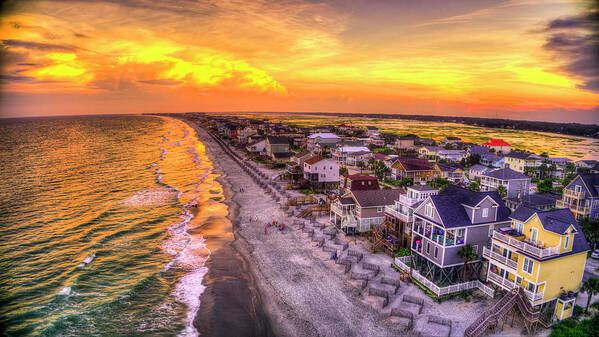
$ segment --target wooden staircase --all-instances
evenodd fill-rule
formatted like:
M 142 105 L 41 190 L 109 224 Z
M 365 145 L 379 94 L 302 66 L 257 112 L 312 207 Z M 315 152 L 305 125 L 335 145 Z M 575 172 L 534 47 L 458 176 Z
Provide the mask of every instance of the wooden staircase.
M 392 228 L 393 224 L 387 220 L 375 227 L 372 234 L 373 242 L 371 247 L 371 251 L 374 252 L 384 247 L 388 252 L 393 253 L 399 249 L 399 242 L 398 238 L 394 235 L 389 235 L 394 243 L 388 241 L 385 232 L 387 228 Z
M 528 300 L 522 288 L 516 286 L 506 294 L 489 309 L 476 319 L 464 332 L 464 337 L 477 337 L 483 335 L 488 329 L 493 327 L 497 328 L 504 322 L 506 317 L 510 310 L 518 308 L 524 319 L 526 328 L 529 333 L 535 326 L 538 323 L 545 325 L 547 324 L 540 319 L 540 312 L 533 309 Z
M 305 218 L 311 215 L 315 212 L 317 213 L 320 212 L 327 212 L 331 209 L 329 204 L 324 204 L 326 205 L 317 205 L 311 206 L 301 212 L 297 217 L 301 218 Z

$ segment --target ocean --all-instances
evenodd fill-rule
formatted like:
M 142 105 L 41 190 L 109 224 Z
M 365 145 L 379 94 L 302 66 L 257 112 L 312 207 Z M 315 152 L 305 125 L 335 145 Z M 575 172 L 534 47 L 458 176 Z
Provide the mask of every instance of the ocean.
M 227 207 L 223 202 L 223 188 L 217 181 L 203 144 L 196 139 L 194 130 L 177 119 L 153 116 L 92 116 L 0 120 L 0 282 L 0 332 L 10 336 L 129 335 L 144 336 L 196 336 L 193 319 L 198 311 L 203 278 L 207 271 L 205 264 L 210 254 L 200 233 L 191 229 L 201 227 L 204 221 L 225 221 Z

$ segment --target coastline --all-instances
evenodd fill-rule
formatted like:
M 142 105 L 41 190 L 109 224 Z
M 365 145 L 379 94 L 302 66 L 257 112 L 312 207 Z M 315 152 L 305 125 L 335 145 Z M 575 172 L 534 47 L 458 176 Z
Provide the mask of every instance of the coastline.
M 388 336 L 406 333 L 387 320 L 382 320 L 379 313 L 362 300 L 358 290 L 349 284 L 342 274 L 336 273 L 319 257 L 314 255 L 313 244 L 300 238 L 299 232 L 290 228 L 283 232 L 264 232 L 264 223 L 273 220 L 289 223 L 291 219 L 286 216 L 275 201 L 271 199 L 252 180 L 219 146 L 204 129 L 193 121 L 184 117 L 177 117 L 196 130 L 197 138 L 206 146 L 206 152 L 214 163 L 215 171 L 221 175 L 218 179 L 225 190 L 226 203 L 230 208 L 228 217 L 231 221 L 234 238 L 228 247 L 235 251 L 213 251 L 207 265 L 209 271 L 202 284 L 207 287 L 200 297 L 200 308 L 193 323 L 201 335 L 220 336 L 242 335 L 263 336 L 361 336 L 367 335 Z M 246 317 L 259 319 L 256 325 L 248 323 L 256 333 L 241 330 L 233 331 L 230 321 L 222 316 L 238 314 L 229 312 L 229 308 L 238 308 L 239 304 L 226 303 L 234 297 L 221 295 L 233 290 L 223 283 L 236 283 L 229 279 L 216 281 L 215 274 L 227 274 L 239 270 L 251 295 L 251 306 Z M 238 256 L 239 265 L 225 259 L 231 256 Z M 251 217 L 258 216 L 258 221 L 245 221 Z M 246 193 L 236 192 L 244 186 Z M 208 236 L 206 242 L 216 239 Z M 235 270 L 222 270 L 229 267 Z
M 248 271 L 248 262 L 245 256 L 236 249 L 238 239 L 235 233 L 239 215 L 239 205 L 235 200 L 231 184 L 226 178 L 227 174 L 216 159 L 216 154 L 213 147 L 207 144 L 210 140 L 204 130 L 188 120 L 180 119 L 195 130 L 196 136 L 206 149 L 206 153 L 212 162 L 215 173 L 219 175 L 215 180 L 222 186 L 224 197 L 223 203 L 228 207 L 227 217 L 232 225 L 210 221 L 191 231 L 196 231 L 204 237 L 206 247 L 211 250 L 210 257 L 204 266 L 209 270 L 204 277 L 202 283 L 206 288 L 200 296 L 200 305 L 193 324 L 200 335 L 207 336 L 274 336 L 268 320 L 263 311 L 260 295 L 254 281 L 252 273 Z M 223 235 L 223 231 L 232 235 Z

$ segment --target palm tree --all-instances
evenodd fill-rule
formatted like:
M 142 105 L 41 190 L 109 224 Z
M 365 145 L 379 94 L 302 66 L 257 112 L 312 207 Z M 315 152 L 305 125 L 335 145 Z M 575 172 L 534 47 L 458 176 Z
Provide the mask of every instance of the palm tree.
M 463 273 L 463 281 L 466 282 L 467 280 L 467 274 L 468 262 L 469 262 L 479 257 L 478 256 L 472 245 L 468 244 L 464 246 L 457 252 L 458 256 L 462 258 L 464 262 Z
M 360 168 L 360 172 L 361 174 L 364 168 L 364 166 L 365 166 L 363 161 L 358 161 L 356 164 L 357 167 Z
M 503 185 L 499 185 L 496 190 L 497 191 L 499 195 L 502 199 L 506 197 L 507 193 L 507 189 Z
M 375 169 L 375 165 L 377 162 L 375 158 L 373 157 L 368 160 L 368 168 L 369 166 L 370 170 L 374 170 Z
M 590 278 L 584 282 L 581 291 L 586 292 L 588 296 L 587 303 L 585 310 L 585 313 L 588 313 L 588 311 L 592 298 L 593 295 L 599 294 L 599 279 L 595 278 Z

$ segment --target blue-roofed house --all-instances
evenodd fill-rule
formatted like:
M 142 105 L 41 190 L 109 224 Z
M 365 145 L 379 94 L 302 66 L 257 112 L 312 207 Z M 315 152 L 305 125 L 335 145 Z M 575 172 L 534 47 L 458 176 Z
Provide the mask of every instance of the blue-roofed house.
M 510 212 L 496 192 L 477 192 L 451 185 L 437 195 L 430 195 L 419 205 L 414 210 L 414 219 L 411 245 L 413 265 L 417 267 L 420 274 L 439 286 L 463 282 L 481 277 L 483 269 L 482 256 L 483 247 L 487 245 L 490 234 L 495 226 L 509 226 L 510 222 L 509 216 Z M 464 261 L 458 256 L 458 251 L 467 244 L 472 245 L 480 258 L 469 262 L 467 280 L 463 280 Z
M 500 186 L 504 186 L 507 191 L 506 197 L 520 197 L 529 194 L 531 179 L 525 175 L 519 172 L 517 172 L 509 168 L 503 168 L 485 172 L 481 176 L 481 191 L 491 191 L 495 190 Z
M 474 179 L 481 176 L 483 173 L 493 170 L 485 166 L 478 164 L 474 164 L 476 165 L 471 166 L 468 172 L 469 176 L 470 179 Z
M 509 226 L 495 228 L 490 248 L 484 247 L 483 256 L 489 259 L 487 281 L 499 288 L 510 290 L 515 287 L 522 287 L 532 307 L 537 307 L 545 317 L 551 317 L 552 321 L 565 319 L 572 316 L 575 299 L 575 294 L 579 291 L 586 263 L 586 255 L 590 248 L 573 214 L 568 209 L 559 209 L 542 211 L 522 205 L 511 214 L 511 222 Z
M 562 198 L 556 202 L 556 208 L 569 208 L 577 220 L 579 220 L 584 217 L 595 219 L 599 218 L 599 174 L 579 174 L 567 185 L 564 188 L 562 192 Z
M 506 166 L 505 161 L 505 157 L 499 156 L 495 154 L 491 153 L 486 153 L 488 154 L 482 154 L 480 160 L 480 164 L 487 166 L 489 166 L 495 168 L 501 168 Z

